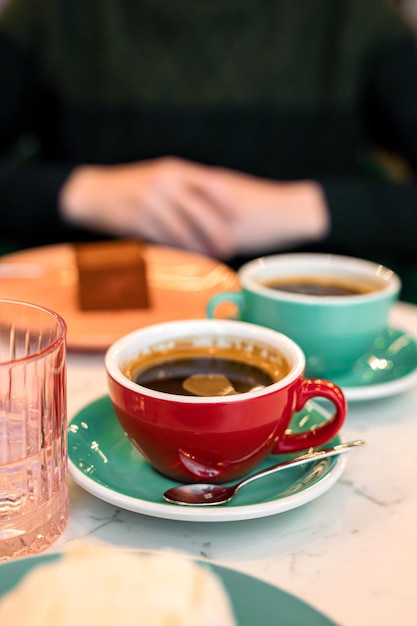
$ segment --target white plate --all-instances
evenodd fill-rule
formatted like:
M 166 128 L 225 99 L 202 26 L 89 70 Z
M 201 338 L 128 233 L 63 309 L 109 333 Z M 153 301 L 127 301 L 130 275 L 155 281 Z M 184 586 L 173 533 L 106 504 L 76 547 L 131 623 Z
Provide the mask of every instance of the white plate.
M 268 516 L 284 512 L 307 503 L 323 494 L 339 479 L 346 465 L 345 455 L 334 457 L 292 468 L 260 480 L 244 488 L 227 504 L 210 507 L 183 506 L 165 502 L 162 494 L 176 483 L 153 470 L 127 438 L 114 414 L 109 398 L 105 396 L 84 408 L 71 420 L 68 430 L 69 470 L 75 481 L 89 493 L 115 506 L 135 512 L 160 518 L 201 522 L 217 522 L 243 520 Z M 310 429 L 325 420 L 328 412 L 313 403 L 308 403 L 305 409 L 295 415 L 290 428 L 296 432 L 310 424 Z M 257 469 L 275 464 L 289 456 L 270 455 Z M 340 442 L 337 436 L 331 443 Z

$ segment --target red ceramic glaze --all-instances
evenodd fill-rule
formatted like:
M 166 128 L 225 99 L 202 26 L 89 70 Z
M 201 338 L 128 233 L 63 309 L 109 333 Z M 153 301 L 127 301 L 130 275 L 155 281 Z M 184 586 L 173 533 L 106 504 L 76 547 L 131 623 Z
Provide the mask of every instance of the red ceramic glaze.
M 340 430 L 346 415 L 346 403 L 342 392 L 335 384 L 321 379 L 313 380 L 298 378 L 286 386 L 261 394 L 243 394 L 214 402 L 184 402 L 167 393 L 165 400 L 148 394 L 146 389 L 137 385 L 137 392 L 125 387 L 108 375 L 109 394 L 117 417 L 132 442 L 156 470 L 178 481 L 224 482 L 238 478 L 251 470 L 270 453 L 287 453 L 323 444 L 334 436 Z M 307 401 L 318 396 L 326 397 L 334 403 L 336 410 L 334 416 L 314 430 L 295 434 L 285 432 L 295 411 L 301 410 Z
M 243 322 L 228 320 L 182 320 L 147 327 L 126 335 L 113 344 L 106 353 L 105 362 L 109 393 L 116 415 L 129 438 L 154 468 L 166 476 L 181 482 L 224 482 L 236 479 L 249 472 L 268 455 L 294 452 L 321 445 L 335 436 L 343 424 L 346 414 L 346 404 L 342 391 L 335 384 L 325 380 L 304 378 L 305 357 L 299 346 L 286 336 L 270 329 Z M 182 396 L 151 390 L 132 381 L 123 373 L 125 364 L 157 346 L 158 350 L 184 338 L 203 347 L 228 342 L 238 345 L 244 343 L 247 348 L 261 350 L 264 355 L 278 353 L 285 356 L 290 371 L 283 378 L 260 390 L 223 397 Z M 332 400 L 336 412 L 324 424 L 300 433 L 291 433 L 288 428 L 294 413 L 301 410 L 308 400 L 319 396 Z

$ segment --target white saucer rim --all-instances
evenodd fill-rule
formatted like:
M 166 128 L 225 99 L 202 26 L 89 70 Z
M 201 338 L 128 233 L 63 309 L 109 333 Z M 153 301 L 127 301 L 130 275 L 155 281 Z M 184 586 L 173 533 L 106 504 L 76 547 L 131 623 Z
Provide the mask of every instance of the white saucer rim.
M 342 386 L 342 390 L 345 396 L 348 401 L 358 401 L 376 399 L 381 399 L 399 394 L 410 389 L 417 381 L 417 363 L 416 365 L 416 369 L 404 376 L 395 380 L 384 383 L 379 383 L 372 385 L 346 387 Z
M 347 462 L 346 454 L 333 458 L 333 464 L 322 478 L 313 484 L 296 493 L 266 502 L 228 507 L 219 506 L 207 507 L 198 507 L 177 505 L 167 502 L 155 503 L 144 499 L 122 494 L 116 490 L 99 483 L 79 469 L 71 458 L 69 449 L 68 464 L 68 471 L 76 483 L 89 493 L 108 503 L 129 511 L 169 520 L 204 522 L 222 522 L 248 520 L 274 515 L 297 508 L 315 499 L 324 493 L 338 481 L 345 469 Z M 327 410 L 313 401 L 309 401 L 313 408 L 323 415 L 327 415 Z M 72 421 L 73 420 L 69 420 L 68 428 Z
M 315 484 L 295 494 L 265 503 L 247 505 L 228 508 L 224 507 L 196 507 L 150 502 L 142 499 L 124 495 L 116 491 L 95 482 L 78 469 L 70 458 L 67 465 L 73 480 L 91 494 L 104 501 L 126 510 L 150 516 L 169 520 L 203 522 L 217 522 L 240 521 L 265 517 L 288 511 L 303 505 L 317 498 L 333 486 L 341 476 L 346 466 L 347 460 L 346 455 L 340 455 L 333 466 L 326 475 Z

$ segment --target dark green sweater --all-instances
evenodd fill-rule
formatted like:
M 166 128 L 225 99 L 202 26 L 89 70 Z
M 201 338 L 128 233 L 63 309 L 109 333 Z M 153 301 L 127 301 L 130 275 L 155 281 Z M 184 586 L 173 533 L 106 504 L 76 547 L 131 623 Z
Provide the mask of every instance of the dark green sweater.
M 417 187 L 414 180 L 401 184 L 381 179 L 366 157 L 371 147 L 380 146 L 403 154 L 413 172 L 417 172 L 417 45 L 386 0 L 249 0 L 10 0 L 0 17 L 0 197 L 3 239 L 22 247 L 94 236 L 98 234 L 77 231 L 61 221 L 57 209 L 58 191 L 74 165 L 81 163 L 121 163 L 171 154 L 209 164 L 217 164 L 279 180 L 316 179 L 323 184 L 331 212 L 332 232 L 316 249 L 368 257 L 399 269 L 406 284 L 403 297 L 413 299 L 413 283 L 406 278 L 417 268 Z

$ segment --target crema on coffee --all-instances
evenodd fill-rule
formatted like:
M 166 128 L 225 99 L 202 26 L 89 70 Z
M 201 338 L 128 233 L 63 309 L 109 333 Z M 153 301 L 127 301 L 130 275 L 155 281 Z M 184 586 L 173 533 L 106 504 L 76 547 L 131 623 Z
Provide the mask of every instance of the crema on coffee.
M 243 341 L 238 344 L 224 346 L 220 345 L 199 346 L 184 342 L 180 342 L 172 347 L 161 350 L 155 349 L 141 355 L 122 368 L 125 375 L 131 380 L 142 386 L 155 390 L 172 394 L 183 395 L 197 395 L 190 391 L 184 383 L 189 378 L 197 375 L 210 377 L 218 375 L 227 379 L 236 393 L 245 393 L 255 388 L 264 387 L 280 380 L 288 374 L 290 367 L 285 357 L 279 352 L 264 346 L 248 345 Z M 218 395 L 207 392 L 207 395 Z
M 377 291 L 381 288 L 381 284 L 376 281 L 366 280 L 361 278 L 337 276 L 312 276 L 305 275 L 301 276 L 294 276 L 278 277 L 259 283 L 270 289 L 305 295 L 320 296 L 347 296 L 368 294 Z

